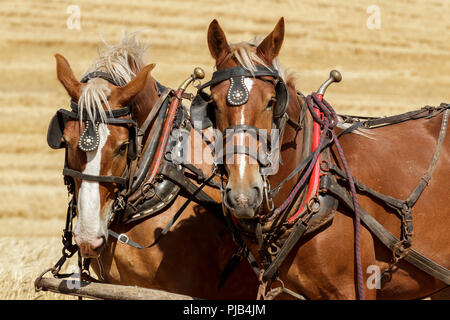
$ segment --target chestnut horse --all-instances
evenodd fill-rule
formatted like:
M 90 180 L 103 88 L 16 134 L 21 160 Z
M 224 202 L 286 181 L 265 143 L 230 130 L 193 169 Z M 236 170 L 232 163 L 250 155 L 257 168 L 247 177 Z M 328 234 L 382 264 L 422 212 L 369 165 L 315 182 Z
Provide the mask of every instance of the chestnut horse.
M 300 126 L 301 118 L 312 123 L 312 117 L 308 109 L 303 116 L 301 110 L 307 108 L 305 100 L 296 90 L 293 76 L 286 76 L 277 58 L 284 40 L 284 21 L 282 17 L 272 32 L 260 42 L 228 45 L 225 34 L 215 19 L 210 25 L 207 36 L 210 53 L 215 60 L 217 73 L 240 67 L 251 72 L 262 70 L 261 65 L 267 66 L 276 71 L 277 75 L 248 76 L 242 77 L 242 86 L 246 87 L 248 95 L 241 103 L 234 103 L 242 94 L 229 86 L 236 86 L 237 80 L 230 82 L 226 76 L 211 84 L 211 95 L 217 128 L 221 133 L 228 128 L 241 128 L 243 132 L 249 128 L 263 129 L 270 133 L 273 127 L 276 98 L 280 94 L 274 85 L 281 80 L 287 85 L 290 99 L 286 110 L 289 120 L 284 127 L 280 148 L 282 161 L 276 174 L 267 176 L 271 186 L 277 186 L 302 162 L 303 140 L 307 128 Z M 441 113 L 434 117 L 401 122 L 397 124 L 352 132 L 342 136 L 339 140 L 352 173 L 359 181 L 381 193 L 402 199 L 406 198 L 417 185 L 430 164 L 439 134 L 443 117 Z M 355 238 L 354 213 L 340 202 L 332 218 L 304 237 L 295 245 L 278 270 L 278 277 L 286 288 L 312 299 L 357 299 L 358 295 L 354 242 Z M 261 262 L 255 221 L 262 223 L 263 232 L 269 230 L 271 222 L 263 218 L 270 214 L 270 199 L 265 199 L 266 180 L 261 173 L 261 162 L 247 149 L 235 149 L 232 162 L 224 162 L 224 175 L 223 202 L 225 210 L 231 213 L 242 236 L 245 242 L 257 260 Z M 414 233 L 412 237 L 412 247 L 445 268 L 450 268 L 450 232 L 448 220 L 450 216 L 448 202 L 450 198 L 450 138 L 447 133 L 440 156 L 428 185 L 412 210 Z M 428 296 L 445 287 L 445 283 L 432 277 L 404 260 L 400 260 L 392 269 L 390 280 L 382 283 L 381 287 L 367 285 L 365 299 L 414 299 Z M 374 270 L 386 270 L 392 261 L 392 253 L 364 224 L 360 236 L 360 245 L 364 285 L 370 283 Z M 402 223 L 390 208 L 363 192 L 358 191 L 359 204 L 399 240 Z M 285 183 L 273 199 L 274 207 L 278 208 L 287 198 L 300 177 L 301 172 Z M 330 164 L 343 167 L 334 143 L 330 149 Z M 249 146 L 252 135 L 247 139 L 241 138 L 237 132 L 238 143 Z M 288 210 L 286 219 L 290 218 L 298 207 L 298 202 Z M 335 132 L 341 132 L 345 125 L 341 122 Z M 293 228 L 286 224 L 282 227 L 288 232 Z
M 226 264 L 237 248 L 223 222 L 197 204 L 190 204 L 170 231 L 154 247 L 139 250 L 108 236 L 108 228 L 124 234 L 137 243 L 146 244 L 154 241 L 173 216 L 184 204 L 187 196 L 180 194 L 166 209 L 143 220 L 125 224 L 116 219 L 109 225 L 113 203 L 120 187 L 113 181 L 90 181 L 83 178 L 90 176 L 122 177 L 127 165 L 127 156 L 131 147 L 130 131 L 126 125 L 105 122 L 98 124 L 98 149 L 84 152 L 80 147 L 80 136 L 85 125 L 81 119 L 68 119 L 65 125 L 61 143 L 66 144 L 67 168 L 83 173 L 73 176 L 75 198 L 77 202 L 77 219 L 73 235 L 83 257 L 92 259 L 92 267 L 100 280 L 113 284 L 134 285 L 210 299 L 255 299 L 257 280 L 248 264 L 242 263 L 222 288 L 218 288 L 219 280 Z M 90 74 L 100 71 L 122 84 L 117 86 L 101 77 L 94 76 L 82 83 L 76 79 L 67 60 L 62 56 L 56 53 L 57 77 L 73 101 L 78 103 L 81 115 L 84 109 L 95 118 L 95 114 L 106 115 L 112 110 L 117 110 L 132 104 L 132 115 L 140 129 L 158 99 L 157 81 L 149 74 L 155 64 L 144 66 L 143 57 L 146 49 L 135 40 L 135 36 L 125 35 L 120 44 L 108 47 L 85 73 Z M 215 200 L 220 200 L 220 192 L 207 185 L 203 190 Z M 212 161 L 204 161 L 197 167 L 207 174 L 212 171 Z M 149 137 L 154 133 L 151 125 L 143 137 L 144 151 L 148 144 Z M 198 132 L 191 130 L 190 141 L 203 141 Z M 125 115 L 119 119 L 129 119 L 130 115 Z

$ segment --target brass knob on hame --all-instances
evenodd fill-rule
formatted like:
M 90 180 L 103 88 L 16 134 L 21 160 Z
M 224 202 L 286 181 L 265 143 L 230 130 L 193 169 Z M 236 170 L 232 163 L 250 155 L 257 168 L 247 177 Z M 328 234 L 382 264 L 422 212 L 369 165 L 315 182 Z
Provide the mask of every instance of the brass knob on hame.
M 342 80 L 342 76 L 340 72 L 337 70 L 332 70 L 330 73 L 330 78 L 333 78 L 334 82 L 340 82 Z
M 180 85 L 179 89 L 184 90 L 182 91 L 186 90 L 189 85 L 193 82 L 197 80 L 203 79 L 205 77 L 205 73 L 203 69 L 199 67 L 196 67 L 193 71 L 193 72 L 188 79 L 187 79 Z
M 342 80 L 342 76 L 340 72 L 337 70 L 332 70 L 330 73 L 329 77 L 320 87 L 317 91 L 316 93 L 319 94 L 324 95 L 325 92 L 329 85 L 333 83 L 334 82 L 339 82 Z
M 193 72 L 193 75 L 194 79 L 203 79 L 205 77 L 205 73 L 203 69 L 199 67 L 196 67 Z

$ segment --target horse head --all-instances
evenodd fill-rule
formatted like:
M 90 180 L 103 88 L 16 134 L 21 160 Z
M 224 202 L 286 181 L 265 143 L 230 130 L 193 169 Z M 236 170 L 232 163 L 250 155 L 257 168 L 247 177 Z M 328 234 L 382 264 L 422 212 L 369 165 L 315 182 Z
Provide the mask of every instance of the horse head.
M 117 82 L 109 73 L 101 71 L 90 72 L 80 82 L 76 79 L 68 62 L 62 55 L 56 54 L 57 70 L 57 78 L 66 90 L 71 99 L 72 111 L 61 109 L 52 121 L 49 128 L 49 145 L 54 148 L 66 148 L 66 162 L 63 174 L 72 180 L 77 209 L 77 221 L 73 232 L 75 241 L 79 247 L 83 257 L 98 257 L 102 248 L 106 244 L 108 224 L 111 219 L 112 207 L 118 193 L 127 186 L 128 181 L 127 177 L 130 163 L 136 156 L 136 112 L 132 105 L 136 96 L 147 86 L 150 71 L 154 68 L 154 63 L 142 68 L 132 80 L 125 84 Z
M 212 57 L 216 60 L 216 70 L 209 84 L 211 88 L 211 101 L 214 106 L 214 120 L 216 127 L 223 135 L 224 142 L 222 156 L 227 179 L 223 193 L 223 202 L 227 209 L 231 211 L 236 218 L 244 219 L 254 217 L 263 203 L 264 193 L 267 187 L 267 168 L 277 166 L 279 160 L 273 160 L 273 154 L 280 152 L 269 142 L 278 142 L 276 138 L 272 139 L 279 130 L 279 121 L 284 114 L 288 104 L 288 91 L 284 78 L 284 74 L 277 60 L 284 38 L 284 19 L 281 18 L 271 33 L 258 43 L 240 43 L 233 45 L 229 45 L 224 32 L 215 19 L 210 25 L 208 32 L 208 44 Z

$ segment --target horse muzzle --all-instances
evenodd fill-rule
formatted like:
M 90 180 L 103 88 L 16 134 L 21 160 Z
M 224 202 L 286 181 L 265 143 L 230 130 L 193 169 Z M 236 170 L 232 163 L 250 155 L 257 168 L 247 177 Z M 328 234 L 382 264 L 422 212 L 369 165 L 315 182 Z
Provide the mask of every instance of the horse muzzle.
M 226 187 L 224 191 L 224 196 L 223 198 L 224 204 L 237 219 L 246 219 L 253 218 L 257 212 L 262 202 L 262 190 L 259 186 L 255 185 L 245 191 L 240 190 L 235 188 Z
M 77 244 L 80 250 L 82 258 L 96 258 L 100 256 L 101 251 L 105 245 L 106 241 L 106 237 L 104 236 L 99 237 L 91 239 L 83 239 L 74 234 L 75 243 Z

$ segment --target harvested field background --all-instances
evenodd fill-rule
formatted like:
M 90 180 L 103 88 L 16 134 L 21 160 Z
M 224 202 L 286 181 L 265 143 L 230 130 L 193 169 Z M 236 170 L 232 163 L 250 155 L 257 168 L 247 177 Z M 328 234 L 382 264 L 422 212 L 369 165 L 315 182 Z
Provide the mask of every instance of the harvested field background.
M 123 27 L 128 31 L 143 29 L 138 39 L 150 45 L 148 61 L 157 63 L 152 75 L 166 86 L 176 87 L 189 75 L 195 66 L 202 66 L 211 75 L 213 62 L 206 44 L 206 31 L 211 20 L 217 18 L 228 36 L 230 42 L 249 40 L 256 35 L 266 35 L 272 30 L 280 16 L 284 16 L 286 23 L 286 37 L 280 56 L 282 65 L 298 73 L 298 87 L 305 95 L 317 89 L 333 68 L 340 70 L 344 81 L 329 88 L 327 98 L 339 113 L 366 115 L 389 115 L 450 101 L 450 1 L 444 0 L 375 1 L 273 0 L 222 1 L 212 0 L 184 1 L 180 0 L 164 1 L 111 0 L 107 1 L 24 1 L 0 1 L 0 258 L 0 299 L 62 299 L 59 295 L 33 292 L 33 279 L 44 269 L 54 264 L 60 255 L 60 240 L 68 197 L 62 179 L 63 151 L 50 150 L 46 144 L 46 131 L 49 120 L 58 108 L 67 106 L 69 99 L 61 85 L 56 81 L 54 53 L 61 53 L 68 59 L 78 78 L 97 55 L 96 50 L 101 35 L 109 43 L 119 42 Z M 68 29 L 66 22 L 70 15 L 67 11 L 69 5 L 78 5 L 81 10 L 81 30 Z M 380 10 L 380 28 L 371 30 L 366 24 L 371 15 L 368 11 L 370 5 L 377 5 Z

